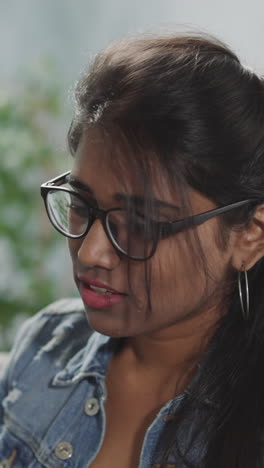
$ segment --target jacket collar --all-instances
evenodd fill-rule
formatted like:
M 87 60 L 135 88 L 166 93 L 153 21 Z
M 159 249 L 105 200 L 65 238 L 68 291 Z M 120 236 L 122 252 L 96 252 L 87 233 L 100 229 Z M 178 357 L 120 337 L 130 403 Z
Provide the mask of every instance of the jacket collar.
M 108 337 L 97 332 L 94 332 L 87 342 L 86 346 L 76 353 L 68 362 L 64 368 L 55 375 L 52 381 L 52 386 L 63 386 L 63 387 L 78 383 L 81 380 L 90 376 L 101 377 L 101 378 L 105 377 L 110 359 L 121 343 L 122 339 Z

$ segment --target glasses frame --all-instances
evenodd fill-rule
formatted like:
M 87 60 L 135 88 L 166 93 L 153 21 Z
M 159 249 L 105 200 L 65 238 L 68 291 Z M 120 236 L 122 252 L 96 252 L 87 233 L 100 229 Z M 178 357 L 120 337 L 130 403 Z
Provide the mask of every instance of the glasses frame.
M 125 250 L 121 248 L 112 235 L 109 227 L 108 218 L 109 213 L 122 210 L 122 208 L 112 208 L 108 210 L 104 210 L 99 208 L 93 207 L 76 191 L 59 186 L 67 182 L 66 177 L 70 174 L 71 170 L 64 173 L 42 184 L 40 188 L 41 195 L 43 199 L 48 217 L 55 229 L 67 238 L 75 239 L 79 239 L 86 236 L 93 223 L 97 218 L 101 220 L 105 232 L 109 240 L 117 252 L 133 260 L 144 261 L 152 257 L 156 251 L 159 240 L 182 231 L 186 229 L 200 225 L 212 218 L 250 203 L 259 202 L 257 199 L 248 199 L 240 201 L 220 207 L 195 215 L 189 216 L 183 219 L 169 222 L 167 221 L 151 221 L 156 225 L 158 234 L 157 238 L 154 242 L 150 254 L 145 257 L 130 256 Z M 87 227 L 82 235 L 71 235 L 66 233 L 57 226 L 52 219 L 49 211 L 47 199 L 48 193 L 54 189 L 59 191 L 63 191 L 72 194 L 81 200 L 89 209 L 92 215 L 92 221 L 87 223 Z

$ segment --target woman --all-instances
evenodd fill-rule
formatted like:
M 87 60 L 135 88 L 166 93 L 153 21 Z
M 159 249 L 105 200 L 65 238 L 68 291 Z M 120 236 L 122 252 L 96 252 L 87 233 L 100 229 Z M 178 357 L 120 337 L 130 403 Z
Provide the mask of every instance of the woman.
M 235 54 L 219 41 L 208 37 L 182 35 L 125 41 L 112 45 L 100 54 L 76 87 L 76 113 L 69 132 L 69 144 L 73 157 L 73 170 L 44 184 L 41 189 L 49 218 L 56 229 L 68 238 L 74 277 L 83 302 L 66 300 L 52 305 L 26 323 L 18 338 L 1 386 L 2 420 L 0 450 L 1 466 L 28 467 L 124 468 L 147 467 L 251 468 L 263 466 L 262 443 L 264 420 L 264 389 L 263 368 L 264 346 L 264 290 L 263 286 L 264 222 L 264 84 L 258 76 L 242 66 Z

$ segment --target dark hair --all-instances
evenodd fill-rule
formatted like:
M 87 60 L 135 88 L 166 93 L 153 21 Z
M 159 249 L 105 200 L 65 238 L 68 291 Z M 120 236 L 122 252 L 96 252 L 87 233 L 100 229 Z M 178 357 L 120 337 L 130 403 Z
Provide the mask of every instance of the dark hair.
M 172 187 L 193 187 L 220 206 L 245 199 L 258 199 L 260 204 L 264 199 L 264 85 L 262 79 L 241 64 L 236 55 L 222 43 L 214 38 L 197 34 L 126 40 L 112 45 L 98 55 L 88 73 L 84 74 L 76 88 L 76 113 L 69 132 L 69 145 L 74 154 L 84 130 L 95 125 L 125 144 L 133 154 L 129 162 L 146 183 L 151 188 L 149 159 L 155 157 L 158 165 L 165 172 Z M 204 445 L 203 462 L 199 461 L 199 468 L 255 468 L 261 466 L 261 439 L 264 426 L 264 340 L 264 264 L 262 259 L 249 271 L 250 303 L 251 317 L 246 323 L 243 319 L 237 291 L 233 283 L 228 299 L 229 311 L 222 317 L 201 361 L 201 368 L 188 390 L 176 418 L 169 423 L 160 443 L 163 463 L 174 453 L 178 467 L 198 467 L 197 463 L 189 458 L 189 447 L 199 441 Z M 240 209 L 222 217 L 221 224 L 226 233 L 231 227 L 245 225 L 251 218 L 256 206 Z M 190 435 L 188 421 L 197 418 L 197 432 Z M 187 442 L 183 448 L 179 442 L 178 434 Z M 225 240 L 222 233 L 220 239 L 224 249 Z

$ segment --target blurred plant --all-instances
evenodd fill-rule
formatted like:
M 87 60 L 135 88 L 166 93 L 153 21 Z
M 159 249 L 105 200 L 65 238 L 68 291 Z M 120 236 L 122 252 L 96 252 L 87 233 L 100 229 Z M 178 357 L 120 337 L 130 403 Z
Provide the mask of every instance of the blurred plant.
M 66 151 L 59 148 L 56 134 L 60 133 L 65 112 L 58 80 L 54 79 L 54 70 L 52 64 L 46 61 L 37 72 L 22 78 L 23 84 L 15 93 L 8 93 L 0 90 L 0 230 L 0 259 L 1 263 L 0 280 L 0 349 L 8 349 L 13 338 L 7 330 L 13 330 L 15 322 L 20 323 L 20 318 L 31 314 L 58 297 L 58 289 L 62 289 L 56 265 L 64 261 L 60 257 L 62 240 L 49 226 L 40 196 L 39 187 L 42 182 L 67 169 Z

